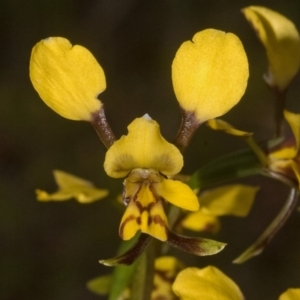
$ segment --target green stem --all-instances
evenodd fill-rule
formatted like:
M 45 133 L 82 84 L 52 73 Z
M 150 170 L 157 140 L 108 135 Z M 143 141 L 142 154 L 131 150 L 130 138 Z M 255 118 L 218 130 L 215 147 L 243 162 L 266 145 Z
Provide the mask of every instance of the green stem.
M 261 147 L 257 144 L 252 135 L 250 136 L 245 136 L 244 139 L 248 145 L 253 151 L 261 163 L 263 167 L 267 167 L 269 163 L 269 159 L 265 152 L 263 151 Z
M 153 285 L 154 271 L 154 261 L 155 257 L 154 250 L 154 244 L 155 243 L 151 242 L 147 249 L 141 256 L 137 262 L 137 264 L 132 282 L 131 291 L 131 295 L 130 300 L 151 300 L 151 293 Z
M 240 264 L 255 256 L 260 254 L 266 247 L 270 242 L 279 230 L 285 223 L 294 209 L 297 203 L 298 197 L 298 189 L 292 188 L 288 197 L 279 213 L 259 238 L 247 249 L 238 257 L 232 262 Z

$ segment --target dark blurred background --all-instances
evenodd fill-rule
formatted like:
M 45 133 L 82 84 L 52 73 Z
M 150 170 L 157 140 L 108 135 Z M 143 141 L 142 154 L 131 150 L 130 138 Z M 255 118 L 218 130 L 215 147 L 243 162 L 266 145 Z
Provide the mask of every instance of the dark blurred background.
M 265 52 L 240 11 L 243 7 L 254 4 L 266 6 L 280 12 L 289 18 L 300 28 L 300 2 L 296 0 L 269 0 L 252 2 L 244 0 L 148 0 L 44 0 L 10 1 L 0 0 L 0 7 L 0 106 L 0 300 L 58 300 L 101 299 L 88 291 L 84 285 L 90 279 L 113 270 L 100 265 L 97 260 L 114 256 L 119 243 L 118 228 L 122 212 L 115 209 L 111 202 L 121 191 L 121 182 L 107 177 L 103 169 L 105 149 L 89 124 L 63 119 L 52 111 L 41 101 L 31 85 L 28 74 L 30 52 L 35 43 L 48 36 L 60 36 L 68 38 L 72 43 L 85 46 L 92 52 L 105 70 L 107 81 L 107 89 L 100 97 L 105 104 L 107 117 L 117 137 L 127 132 L 126 126 L 135 118 L 147 113 L 160 123 L 163 135 L 170 141 L 175 137 L 180 123 L 180 111 L 173 92 L 171 78 L 171 64 L 176 51 L 182 42 L 191 38 L 196 32 L 206 28 L 214 28 L 235 33 L 242 40 L 249 58 L 251 74 L 247 91 L 241 102 L 223 118 L 243 130 L 253 131 L 258 141 L 272 137 L 274 128 L 273 117 L 273 98 L 262 80 L 267 64 Z M 221 232 L 213 238 L 230 244 L 220 255 L 204 258 L 195 257 L 177 252 L 187 264 L 203 267 L 209 264 L 217 266 L 237 282 L 248 299 L 277 299 L 280 294 L 289 287 L 300 287 L 300 239 L 298 234 L 300 226 L 299 213 L 295 212 L 264 253 L 242 265 L 235 265 L 230 262 L 252 243 L 273 218 L 284 201 L 288 191 L 281 183 L 260 177 L 253 177 L 243 182 L 262 185 L 252 211 L 247 219 L 223 218 Z M 110 197 L 90 205 L 81 205 L 74 201 L 59 203 L 40 203 L 36 201 L 34 190 L 38 187 L 53 192 L 56 188 L 52 175 L 52 169 L 59 169 L 90 180 L 100 187 L 108 187 L 111 191 Z M 244 147 L 243 143 L 236 138 L 212 131 L 203 126 L 198 131 L 185 155 L 184 173 L 191 173 L 208 161 L 228 152 Z M 299 91 L 300 79 L 298 74 L 290 88 L 287 105 L 290 110 L 300 113 Z

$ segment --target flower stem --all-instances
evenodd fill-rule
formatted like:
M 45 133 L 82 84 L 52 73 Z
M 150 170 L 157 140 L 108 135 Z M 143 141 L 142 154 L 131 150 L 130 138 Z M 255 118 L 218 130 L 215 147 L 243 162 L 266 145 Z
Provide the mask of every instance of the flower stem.
M 194 112 L 184 111 L 186 110 L 182 109 L 182 120 L 181 125 L 174 143 L 180 150 L 182 152 L 184 152 L 186 148 L 189 144 L 194 134 L 197 129 L 201 124 L 196 118 Z
M 147 249 L 147 250 L 143 252 L 137 263 L 134 276 L 133 277 L 131 291 L 131 295 L 130 300 L 151 300 L 151 293 L 153 285 L 154 271 L 154 261 L 155 257 L 154 250 L 154 243 L 150 241 L 150 244 Z
M 104 105 L 102 105 L 101 109 L 97 112 L 92 115 L 92 118 L 91 123 L 104 145 L 108 148 L 113 144 L 115 140 L 115 136 L 111 128 L 108 123 L 106 118 L 104 109 Z
M 297 203 L 298 197 L 298 192 L 296 188 L 292 188 L 288 197 L 279 213 L 259 238 L 247 249 L 238 257 L 232 262 L 240 264 L 255 256 L 260 254 L 266 247 L 270 242 L 279 230 L 285 223 L 294 209 Z

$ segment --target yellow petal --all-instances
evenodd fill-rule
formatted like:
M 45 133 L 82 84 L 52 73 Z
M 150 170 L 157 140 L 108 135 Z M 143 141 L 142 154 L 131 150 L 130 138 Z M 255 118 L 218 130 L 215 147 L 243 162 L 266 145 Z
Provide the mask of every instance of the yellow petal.
M 295 138 L 296 144 L 296 149 L 297 153 L 299 153 L 300 143 L 300 114 L 297 114 L 284 110 L 284 116 L 287 121 L 289 124 L 293 132 Z
M 183 264 L 176 258 L 172 256 L 162 256 L 156 259 L 155 260 L 155 270 L 161 272 L 159 273 L 163 272 L 166 277 L 169 278 L 174 277 L 176 273 L 177 275 L 178 270 L 183 268 Z
M 161 136 L 158 123 L 150 118 L 147 114 L 140 118 L 136 118 L 128 127 L 128 135 L 123 136 L 112 145 L 107 152 L 104 164 L 104 168 L 107 174 L 112 177 L 117 178 L 125 177 L 132 169 L 141 168 L 153 169 L 167 175 L 173 175 L 178 174 L 183 165 L 183 158 L 179 150 L 173 145 L 169 143 Z
M 269 63 L 269 71 L 265 78 L 266 82 L 271 86 L 275 86 L 281 91 L 285 90 L 294 76 L 298 72 L 300 64 L 300 39 L 299 34 L 294 24 L 288 19 L 282 15 L 268 8 L 257 6 L 250 6 L 243 10 L 244 15 L 254 28 L 260 40 L 263 44 L 265 46 Z
M 92 114 L 96 112 L 101 108 L 102 104 L 96 97 L 105 90 L 106 86 L 105 76 L 103 70 L 94 57 L 86 48 L 78 45 L 72 47 L 71 43 L 66 39 L 58 37 L 53 37 L 43 40 L 36 44 L 32 51 L 30 62 L 30 77 L 33 85 L 39 95 L 46 104 L 57 113 L 66 118 L 74 120 L 82 120 L 89 121 Z
M 228 215 L 232 215 L 240 217 L 244 217 L 247 216 L 251 208 L 257 192 L 260 189 L 257 187 L 247 185 L 237 184 L 235 185 L 227 185 L 212 189 L 199 195 L 200 200 L 202 204 L 202 207 L 206 212 L 216 216 Z
M 249 74 L 247 57 L 242 44 L 238 37 L 231 33 L 226 33 L 218 30 L 208 29 L 194 34 L 193 41 L 187 41 L 182 44 L 178 50 L 172 64 L 172 77 L 174 90 L 181 107 L 186 111 L 195 112 L 196 117 L 200 123 L 210 119 L 215 118 L 224 114 L 239 102 L 245 91 Z
M 167 228 L 168 222 L 166 217 L 164 211 L 161 201 L 157 201 L 152 192 L 147 184 L 142 184 L 140 189 L 136 197 L 130 200 L 130 201 L 122 218 L 119 230 L 119 233 L 122 239 L 127 240 L 131 239 L 139 229 L 141 232 L 146 233 L 162 241 L 167 241 Z
M 188 268 L 180 272 L 177 277 L 173 285 L 173 291 L 180 299 L 185 300 L 197 300 L 201 299 L 210 300 L 243 300 L 244 298 L 239 288 L 232 280 L 219 270 L 217 268 L 210 266 L 202 269 L 194 268 Z
M 299 300 L 300 298 L 300 288 L 291 288 L 287 290 L 287 291 L 280 295 L 279 300 Z
M 253 133 L 249 132 L 241 131 L 236 129 L 228 123 L 220 119 L 212 119 L 207 121 L 207 125 L 211 128 L 215 130 L 221 130 L 226 132 L 227 133 L 232 135 L 244 137 L 253 135 Z
M 197 197 L 195 193 L 191 190 L 189 186 L 179 181 L 168 179 L 162 178 L 161 182 L 155 185 L 155 189 L 157 193 L 167 201 L 178 207 L 188 210 L 193 211 L 197 211 L 199 208 L 199 202 Z
M 55 170 L 54 173 L 55 180 L 58 185 L 59 189 L 57 192 L 50 194 L 44 191 L 40 190 L 36 190 L 37 196 L 38 201 L 61 201 L 68 200 L 74 197 L 78 202 L 83 203 L 90 203 L 103 198 L 107 196 L 108 192 L 107 190 L 95 188 L 90 182 L 70 174 L 62 171 Z
M 272 162 L 273 161 L 285 159 L 290 159 L 294 158 L 297 153 L 296 148 L 297 147 L 291 146 L 293 147 L 288 146 L 290 147 L 285 147 L 279 150 L 274 151 L 269 154 L 269 158 L 271 159 L 271 164 Z
M 175 257 L 169 256 L 163 256 L 155 259 L 155 271 L 154 278 L 153 287 L 151 295 L 151 299 L 156 300 L 154 299 L 174 300 L 175 296 L 172 290 L 172 282 L 174 281 L 177 274 L 182 268 L 183 270 L 183 266 Z
M 190 213 L 182 220 L 181 224 L 184 228 L 195 231 L 206 231 L 214 233 L 218 232 L 220 228 L 220 223 L 218 219 L 218 218 L 213 215 L 205 213 L 201 208 L 198 212 Z

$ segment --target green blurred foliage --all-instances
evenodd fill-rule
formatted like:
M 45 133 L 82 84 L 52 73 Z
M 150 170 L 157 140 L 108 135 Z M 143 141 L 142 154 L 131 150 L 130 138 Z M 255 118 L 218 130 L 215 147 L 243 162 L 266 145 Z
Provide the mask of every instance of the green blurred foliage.
M 180 110 L 173 94 L 170 72 L 172 60 L 179 45 L 198 31 L 207 28 L 214 28 L 235 33 L 242 39 L 249 58 L 251 72 L 248 89 L 240 104 L 223 118 L 238 128 L 254 132 L 258 141 L 270 138 L 274 129 L 273 114 L 273 98 L 261 78 L 267 64 L 264 50 L 240 12 L 241 8 L 253 4 L 267 6 L 287 16 L 300 28 L 300 2 L 296 0 L 268 0 L 252 2 L 247 0 L 188 0 L 122 0 L 27 0 L 0 0 L 0 71 L 0 230 L 1 300 L 57 300 L 102 299 L 86 290 L 86 283 L 89 279 L 112 272 L 109 268 L 99 265 L 97 260 L 115 256 L 119 242 L 118 227 L 122 212 L 115 209 L 111 202 L 122 190 L 121 182 L 107 177 L 102 166 L 106 150 L 89 124 L 62 119 L 44 105 L 31 85 L 28 74 L 28 64 L 32 46 L 41 39 L 51 36 L 64 36 L 73 43 L 83 45 L 92 51 L 105 70 L 108 88 L 100 97 L 105 104 L 107 117 L 117 136 L 126 133 L 126 127 L 134 118 L 147 113 L 161 124 L 162 133 L 169 140 L 174 139 L 180 123 Z M 278 295 L 289 287 L 300 286 L 299 277 L 300 266 L 298 229 L 300 225 L 299 215 L 295 212 L 264 254 L 240 266 L 233 265 L 231 261 L 257 237 L 275 215 L 285 199 L 287 192 L 285 187 L 269 179 L 254 176 L 245 182 L 263 185 L 250 216 L 245 220 L 224 218 L 222 232 L 213 238 L 230 244 L 220 255 L 204 258 L 189 256 L 173 250 L 189 264 L 202 267 L 211 264 L 216 265 L 237 282 L 248 299 L 276 299 Z M 63 203 L 40 203 L 35 200 L 34 189 L 39 188 L 52 191 L 56 188 L 51 174 L 53 169 L 60 169 L 90 180 L 100 187 L 108 187 L 111 191 L 111 197 L 90 205 L 81 205 L 74 201 Z M 204 127 L 199 129 L 185 156 L 185 173 L 193 172 L 206 162 L 223 154 L 244 147 L 243 143 L 237 139 Z M 299 97 L 300 78 L 298 74 L 292 85 L 288 95 L 288 108 L 296 112 L 300 112 Z

